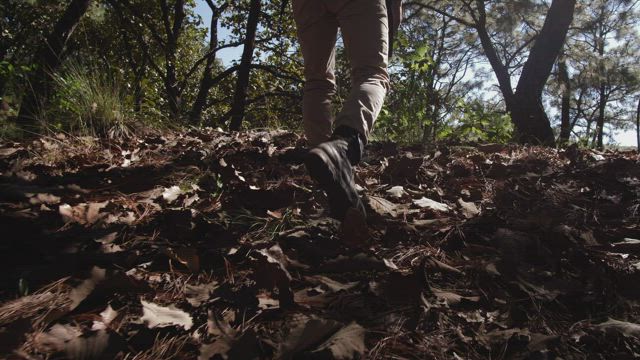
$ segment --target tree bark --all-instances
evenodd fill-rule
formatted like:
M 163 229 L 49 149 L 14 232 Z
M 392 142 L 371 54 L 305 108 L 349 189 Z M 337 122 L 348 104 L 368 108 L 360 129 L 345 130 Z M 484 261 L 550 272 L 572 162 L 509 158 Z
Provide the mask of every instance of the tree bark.
M 558 64 L 558 76 L 562 89 L 561 112 L 561 128 L 559 138 L 559 142 L 564 145 L 569 143 L 572 129 L 570 115 L 570 111 L 572 90 L 566 61 L 563 57 Z
M 242 122 L 245 116 L 247 95 L 250 77 L 252 59 L 255 47 L 256 34 L 260 16 L 261 8 L 261 0 L 251 0 L 249 14 L 246 29 L 246 35 L 244 47 L 237 79 L 232 107 L 230 112 L 231 118 L 229 129 L 233 131 L 237 131 L 241 129 Z
M 193 126 L 202 122 L 202 112 L 204 111 L 210 90 L 213 85 L 213 81 L 212 72 L 217 52 L 215 50 L 218 45 L 218 24 L 222 11 L 225 6 L 218 8 L 213 4 L 212 0 L 206 0 L 212 12 L 212 16 L 210 26 L 210 30 L 209 55 L 208 55 L 196 98 L 192 106 L 189 116 L 189 121 Z
M 595 142 L 595 146 L 601 151 L 604 147 L 604 127 L 607 101 L 606 88 L 604 84 L 600 85 L 599 93 L 600 99 L 599 98 L 598 110 L 597 127 L 596 125 L 597 138 Z
M 601 150 L 604 148 L 604 127 L 607 101 L 608 103 L 606 88 L 606 69 L 604 63 L 605 46 L 606 41 L 604 32 L 601 26 L 598 29 L 598 37 L 596 41 L 596 50 L 599 56 L 598 64 L 599 86 L 598 115 L 596 127 L 596 136 L 594 139 L 594 145 Z
M 549 120 L 542 103 L 542 94 L 545 85 L 552 71 L 553 66 L 564 45 L 569 28 L 572 22 L 575 10 L 576 0 L 553 0 L 542 29 L 531 50 L 520 77 L 514 96 L 514 105 L 512 111 L 512 119 L 516 127 L 517 137 L 520 142 L 527 143 L 542 144 L 551 146 L 555 144 L 555 138 Z
M 636 115 L 636 128 L 637 142 L 637 146 L 639 152 L 640 150 L 640 101 L 639 99 Z
M 163 15 L 163 21 L 167 37 L 165 51 L 165 67 L 166 75 L 164 79 L 164 85 L 167 96 L 170 114 L 174 117 L 179 117 L 182 103 L 181 96 L 181 90 L 178 85 L 176 65 L 176 57 L 179 37 L 181 36 L 183 22 L 186 16 L 185 9 L 185 0 L 176 0 L 173 7 L 173 22 L 171 22 L 171 14 L 166 0 L 161 0 L 160 3 Z
M 52 76 L 58 69 L 62 62 L 64 51 L 68 41 L 79 22 L 88 9 L 93 0 L 72 0 L 61 17 L 55 25 L 52 31 L 40 46 L 36 53 L 34 61 L 37 65 L 37 69 L 29 79 L 29 84 L 31 88 L 27 91 L 21 105 L 18 117 L 18 124 L 25 132 L 25 134 L 38 130 L 37 115 L 42 106 L 46 105 L 52 85 L 53 80 Z
M 497 78 L 499 86 L 504 98 L 506 106 L 508 112 L 510 112 L 514 101 L 513 97 L 514 95 L 510 75 L 508 69 L 501 60 L 490 36 L 486 26 L 486 14 L 484 1 L 476 0 L 479 14 L 475 28 L 478 34 L 482 47 Z

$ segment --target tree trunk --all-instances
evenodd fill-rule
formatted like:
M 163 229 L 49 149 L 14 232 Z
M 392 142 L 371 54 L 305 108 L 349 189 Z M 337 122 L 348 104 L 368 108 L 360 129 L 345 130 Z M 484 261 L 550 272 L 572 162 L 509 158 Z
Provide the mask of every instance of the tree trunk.
M 575 10 L 576 0 L 553 0 L 542 28 L 529 54 L 518 83 L 514 97 L 515 105 L 512 111 L 512 119 L 516 127 L 518 140 L 525 143 L 555 145 L 555 138 L 548 118 L 542 103 L 542 92 L 565 41 Z
M 637 143 L 638 151 L 640 151 L 640 101 L 639 99 L 638 106 L 636 116 L 636 127 Z
M 145 73 L 144 68 L 138 70 L 135 74 L 134 85 L 134 112 L 139 113 L 142 109 L 142 104 L 145 97 L 145 93 L 142 84 L 144 77 Z
M 504 98 L 507 110 L 510 113 L 514 97 L 511 80 L 511 77 L 507 68 L 500 58 L 486 27 L 486 17 L 484 1 L 477 0 L 477 4 L 479 13 L 479 18 L 475 27 L 477 32 L 483 49 L 498 81 L 499 87 Z
M 562 90 L 561 113 L 561 127 L 559 141 L 562 145 L 569 143 L 572 129 L 571 125 L 570 112 L 572 89 L 567 67 L 566 60 L 563 58 L 558 64 L 558 77 L 561 84 Z
M 606 36 L 601 26 L 598 30 L 598 37 L 596 41 L 596 50 L 599 56 L 598 72 L 599 78 L 599 91 L 598 114 L 596 129 L 596 136 L 594 139 L 594 145 L 601 150 L 604 148 L 604 126 L 607 102 L 608 102 L 606 91 L 606 83 L 605 79 L 606 75 L 606 69 L 604 63 L 604 58 L 606 42 Z
M 183 21 L 186 17 L 185 8 L 185 0 L 176 0 L 173 11 L 173 22 L 171 22 L 171 15 L 166 0 L 162 0 L 160 3 L 163 15 L 163 21 L 167 37 L 165 51 L 165 69 L 166 75 L 164 79 L 164 85 L 167 97 L 170 113 L 174 118 L 180 116 L 181 107 L 182 103 L 181 98 L 181 91 L 178 85 L 176 64 L 177 60 L 176 58 L 179 38 L 181 35 Z
M 250 77 L 251 64 L 255 47 L 256 33 L 259 21 L 261 9 L 261 0 L 251 0 L 249 13 L 246 30 L 246 35 L 245 42 L 237 79 L 232 107 L 230 112 L 231 118 L 229 129 L 233 131 L 237 131 L 241 128 L 242 122 L 245 116 L 246 102 Z
M 212 16 L 210 26 L 210 30 L 209 55 L 208 55 L 196 98 L 192 106 L 189 117 L 189 121 L 192 125 L 196 125 L 202 122 L 202 112 L 204 111 L 210 90 L 213 84 L 212 71 L 216 56 L 216 52 L 215 50 L 218 45 L 218 23 L 222 8 L 218 8 L 213 4 L 212 0 L 206 0 L 212 12 Z
M 67 43 L 79 21 L 86 12 L 93 0 L 72 0 L 67 7 L 64 13 L 55 25 L 52 31 L 40 46 L 35 56 L 34 62 L 37 64 L 37 69 L 33 75 L 29 78 L 29 84 L 31 88 L 27 91 L 21 105 L 18 120 L 18 125 L 27 133 L 37 130 L 38 125 L 36 120 L 39 109 L 46 104 L 51 90 L 53 80 L 52 76 L 58 69 L 62 61 L 64 51 Z
M 604 148 L 604 128 L 606 105 L 607 103 L 606 88 L 604 84 L 600 85 L 599 94 L 600 97 L 598 107 L 598 116 L 596 129 L 597 135 L 597 141 L 595 144 L 598 149 L 601 150 Z

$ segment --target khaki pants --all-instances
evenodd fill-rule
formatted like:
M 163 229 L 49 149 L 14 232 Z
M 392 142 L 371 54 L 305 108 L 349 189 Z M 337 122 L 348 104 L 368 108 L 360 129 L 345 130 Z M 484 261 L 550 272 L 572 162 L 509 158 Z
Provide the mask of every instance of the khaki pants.
M 304 89 L 303 108 L 303 117 L 305 132 L 310 145 L 314 146 L 331 138 L 333 120 L 332 97 L 336 94 L 335 67 L 336 45 L 338 28 L 341 28 L 343 39 L 351 65 L 351 77 L 352 89 L 335 121 L 335 127 L 345 125 L 357 130 L 367 138 L 383 105 L 384 99 L 389 87 L 389 76 L 387 71 L 388 57 L 388 34 L 389 30 L 385 0 L 294 0 L 292 4 L 305 66 L 304 72 L 306 81 Z

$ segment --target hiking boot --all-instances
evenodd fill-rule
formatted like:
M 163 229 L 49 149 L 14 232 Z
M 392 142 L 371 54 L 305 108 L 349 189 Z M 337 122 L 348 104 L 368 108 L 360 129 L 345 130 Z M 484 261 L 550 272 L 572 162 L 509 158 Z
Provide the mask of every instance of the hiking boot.
M 309 151 L 305 163 L 311 177 L 318 182 L 321 188 L 327 193 L 331 216 L 340 221 L 344 220 L 349 208 L 354 208 L 365 216 L 365 210 L 364 205 L 355 187 L 353 165 L 357 164 L 360 160 L 364 143 L 357 131 L 347 127 L 339 127 L 334 133 L 332 139 L 321 144 Z

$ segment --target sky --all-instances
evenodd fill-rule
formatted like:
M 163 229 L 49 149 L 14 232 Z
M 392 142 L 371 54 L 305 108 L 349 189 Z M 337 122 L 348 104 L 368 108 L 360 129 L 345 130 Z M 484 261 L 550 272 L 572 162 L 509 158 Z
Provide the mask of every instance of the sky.
M 234 48 L 224 49 L 218 52 L 218 56 L 222 61 L 225 65 L 229 65 L 232 61 L 240 58 L 242 53 L 242 47 L 236 47 Z M 196 13 L 202 17 L 204 23 L 208 28 L 211 20 L 212 14 L 210 9 L 204 0 L 196 0 Z M 219 36 L 223 39 L 229 36 L 229 31 L 221 26 L 219 29 Z
M 617 143 L 622 146 L 637 146 L 638 144 L 635 130 L 617 132 L 614 138 Z M 225 65 L 229 65 L 231 62 L 240 58 L 242 51 L 242 47 L 241 46 L 233 48 L 224 49 L 218 52 L 218 56 Z M 209 26 L 212 14 L 211 11 L 204 0 L 196 0 L 196 13 L 201 16 L 205 25 Z M 229 36 L 229 32 L 226 28 L 219 27 L 219 35 L 221 39 L 223 39 Z

